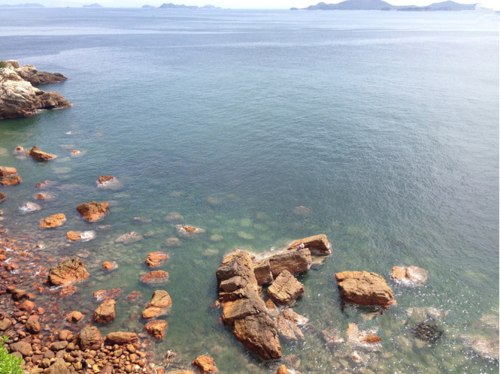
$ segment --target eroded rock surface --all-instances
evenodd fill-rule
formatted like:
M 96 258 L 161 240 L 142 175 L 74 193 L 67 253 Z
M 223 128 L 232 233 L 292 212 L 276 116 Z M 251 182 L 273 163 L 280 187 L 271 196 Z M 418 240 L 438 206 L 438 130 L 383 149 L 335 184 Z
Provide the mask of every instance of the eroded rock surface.
M 85 268 L 83 262 L 80 258 L 76 257 L 66 261 L 50 269 L 49 274 L 49 280 L 51 284 L 56 285 L 67 285 L 77 281 L 80 281 L 89 277 L 89 274 Z
M 77 210 L 83 217 L 85 219 L 90 222 L 94 222 L 99 220 L 109 213 L 109 203 L 105 202 L 98 203 L 94 201 L 90 201 L 92 202 L 79 204 Z
M 146 306 L 141 316 L 145 319 L 149 319 L 157 317 L 161 315 L 167 314 L 172 304 L 171 298 L 167 291 L 162 290 L 158 290 L 154 292 L 150 301 Z
M 287 305 L 293 301 L 302 294 L 305 290 L 303 285 L 288 271 L 284 269 L 274 281 L 268 289 L 267 296 L 275 302 L 280 305 Z
M 302 243 L 305 248 L 309 249 L 312 254 L 319 255 L 327 255 L 331 253 L 331 245 L 328 240 L 327 236 L 323 234 L 308 237 L 301 239 L 296 240 L 288 246 L 287 250 L 297 250 Z
M 159 266 L 165 261 L 169 258 L 169 256 L 167 252 L 159 251 L 155 251 L 157 252 L 153 252 L 149 253 L 145 262 L 148 267 L 153 268 Z

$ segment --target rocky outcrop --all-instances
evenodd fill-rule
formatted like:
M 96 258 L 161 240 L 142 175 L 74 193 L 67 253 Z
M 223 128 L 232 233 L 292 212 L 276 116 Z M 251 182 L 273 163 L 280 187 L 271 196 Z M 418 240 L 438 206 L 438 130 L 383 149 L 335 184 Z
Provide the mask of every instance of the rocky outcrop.
M 235 321 L 234 333 L 237 339 L 248 349 L 262 357 L 263 359 L 268 360 L 280 358 L 282 354 L 281 346 L 279 342 L 275 323 L 266 313 L 261 313 L 256 315 L 251 315 L 245 318 Z
M 270 264 L 269 259 L 266 258 L 255 263 L 254 264 L 254 273 L 257 280 L 258 285 L 262 285 L 267 284 L 272 282 L 274 278 L 272 273 Z
M 199 369 L 200 373 L 201 374 L 210 373 L 214 373 L 218 371 L 218 369 L 216 368 L 214 360 L 210 357 L 202 355 L 202 356 L 197 357 L 192 363 L 192 365 L 197 367 Z
M 337 280 L 341 298 L 345 301 L 365 305 L 378 305 L 386 309 L 392 305 L 396 304 L 392 290 L 387 284 L 384 278 L 375 273 L 369 273 L 365 271 L 361 272 L 357 271 L 346 271 L 335 274 L 336 281 Z
M 90 222 L 94 222 L 99 220 L 109 213 L 109 203 L 105 202 L 98 203 L 94 201 L 90 201 L 92 202 L 79 204 L 77 210 L 83 217 L 85 219 Z
M 273 300 L 277 304 L 282 305 L 286 305 L 292 302 L 304 292 L 304 287 L 289 271 L 285 270 L 280 273 L 280 274 L 274 281 L 268 289 L 267 296 Z
M 66 261 L 50 269 L 48 278 L 50 283 L 57 286 L 62 285 L 66 285 L 70 284 L 74 282 L 83 280 L 89 277 L 89 274 L 85 268 L 83 262 L 80 258 L 76 257 Z
M 310 269 L 312 261 L 311 254 L 308 249 L 303 249 L 301 250 L 284 252 L 273 256 L 269 257 L 269 262 L 272 274 L 275 279 L 282 271 L 286 270 L 293 274 L 298 274 L 306 271 Z
M 108 323 L 114 320 L 116 316 L 115 309 L 116 302 L 112 299 L 104 301 L 95 311 L 94 314 L 94 322 L 96 323 L 103 324 Z
M 47 161 L 55 158 L 58 156 L 50 154 L 43 151 L 36 146 L 33 146 L 31 150 L 27 151 L 26 154 L 29 155 L 36 160 L 41 161 Z
M 58 92 L 46 92 L 34 87 L 30 82 L 23 79 L 23 75 L 28 76 L 25 68 L 13 69 L 12 66 L 0 69 L 0 119 L 18 118 L 31 116 L 43 109 L 60 109 L 70 107 L 71 103 L 63 98 Z M 32 77 L 35 79 L 36 74 Z
M 152 252 L 148 254 L 146 261 L 145 259 L 145 263 L 148 267 L 153 268 L 159 266 L 165 261 L 169 258 L 169 256 L 167 252 L 159 251 L 155 251 L 157 252 Z
M 415 266 L 405 267 L 394 266 L 392 269 L 392 273 L 391 278 L 392 279 L 399 281 L 404 284 L 420 286 L 426 283 L 428 274 L 427 270 Z
M 309 249 L 312 254 L 317 255 L 327 255 L 331 253 L 331 246 L 326 235 L 322 234 L 296 240 L 288 246 L 287 250 L 297 250 L 302 243 L 305 248 Z
M 40 220 L 40 223 L 39 227 L 40 229 L 51 228 L 55 228 L 60 226 L 66 221 L 66 217 L 64 214 L 60 213 L 58 214 L 52 215 L 46 218 Z
M 68 79 L 60 73 L 55 73 L 41 72 L 36 69 L 33 65 L 25 65 L 16 69 L 15 69 L 19 76 L 26 81 L 33 85 L 37 85 L 57 83 L 66 81 Z
M 153 293 L 152 298 L 145 308 L 141 315 L 145 319 L 149 319 L 157 317 L 161 315 L 167 314 L 172 304 L 171 296 L 166 291 L 162 290 L 158 290 Z

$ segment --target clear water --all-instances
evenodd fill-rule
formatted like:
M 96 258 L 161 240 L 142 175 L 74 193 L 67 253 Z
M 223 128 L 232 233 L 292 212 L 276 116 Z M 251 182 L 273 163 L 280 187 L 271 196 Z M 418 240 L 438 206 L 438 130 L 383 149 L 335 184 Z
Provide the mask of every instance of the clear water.
M 24 180 L 21 185 L 2 189 L 9 197 L 1 206 L 10 233 L 31 235 L 57 255 L 72 256 L 86 249 L 90 252 L 85 262 L 92 278 L 74 297 L 61 300 L 62 305 L 92 312 L 97 304 L 92 298 L 92 291 L 120 286 L 125 292 L 117 301 L 117 319 L 101 332 L 138 328 L 142 332 L 142 321 L 123 322 L 141 311 L 153 288 L 141 285 L 138 277 L 148 271 L 143 262 L 148 252 L 167 249 L 171 259 L 162 267 L 171 277 L 165 288 L 174 299 L 165 340 L 154 345 L 158 363 L 170 348 L 187 364 L 199 354 L 211 354 L 222 373 L 272 373 L 278 363 L 264 363 L 246 351 L 225 327 L 216 323 L 221 314 L 208 308 L 217 297 L 215 272 L 223 256 L 238 247 L 260 253 L 285 246 L 290 240 L 320 233 L 328 234 L 334 251 L 323 266 L 301 277 L 307 291 L 294 310 L 310 318 L 318 333 L 308 333 L 305 344 L 283 346 L 284 355 L 295 354 L 302 360 L 298 369 L 304 373 L 329 373 L 333 370 L 376 372 L 467 373 L 498 372 L 498 362 L 479 357 L 457 336 L 464 332 L 498 337 L 498 333 L 480 322 L 481 315 L 499 315 L 498 220 L 499 61 L 498 16 L 461 12 L 419 14 L 407 12 L 171 11 L 128 9 L 71 9 L 9 10 L 0 11 L 1 57 L 35 65 L 39 70 L 63 72 L 70 80 L 43 88 L 58 91 L 75 105 L 70 109 L 0 123 L 0 165 L 15 166 Z M 426 286 L 416 290 L 391 283 L 399 305 L 373 320 L 366 321 L 366 311 L 351 309 L 342 315 L 334 273 L 346 270 L 369 270 L 388 278 L 393 265 L 417 265 L 430 271 Z M 365 327 L 379 327 L 384 352 L 362 353 L 364 364 L 352 364 L 347 345 L 336 350 L 325 347 L 318 332 L 330 326 L 345 330 L 350 321 Z M 446 335 L 435 345 L 419 346 L 405 322 L 410 307 L 433 307 L 449 312 L 442 325 Z M 96 241 L 66 246 L 65 231 L 94 229 L 97 225 L 83 222 L 74 207 L 91 200 L 112 202 L 111 214 L 101 222 L 113 228 L 99 232 Z M 42 211 L 24 215 L 17 209 L 35 193 L 34 184 L 45 179 L 57 181 L 55 202 L 44 202 Z M 184 215 L 184 223 L 204 228 L 207 232 L 191 239 L 182 238 L 180 247 L 166 247 L 166 239 L 177 235 L 174 224 L 163 220 L 170 211 Z M 60 157 L 46 164 L 16 158 L 11 152 L 18 144 L 27 148 L 35 145 Z M 38 231 L 38 220 L 54 213 L 66 213 L 67 223 L 55 231 Z M 121 191 L 104 191 L 94 188 L 98 176 L 112 174 L 124 183 Z M 118 236 L 131 230 L 155 234 L 129 246 L 113 243 Z M 104 260 L 116 260 L 121 268 L 106 276 L 98 269 Z M 145 299 L 132 306 L 124 298 L 132 290 L 140 290 Z M 310 209 L 310 216 L 297 216 L 292 210 L 299 205 Z M 132 219 L 137 216 L 148 218 L 153 222 L 140 225 Z M 70 148 L 85 152 L 80 158 L 70 158 Z

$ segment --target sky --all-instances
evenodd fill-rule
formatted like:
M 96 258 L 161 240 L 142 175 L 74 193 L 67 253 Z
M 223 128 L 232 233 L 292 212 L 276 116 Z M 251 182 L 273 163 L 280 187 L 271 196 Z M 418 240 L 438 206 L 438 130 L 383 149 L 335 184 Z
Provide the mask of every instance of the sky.
M 292 7 L 303 8 L 317 3 L 323 1 L 329 4 L 339 3 L 341 0 L 244 0 L 0 0 L 0 4 L 16 4 L 32 2 L 37 2 L 49 6 L 53 6 L 53 4 L 62 4 L 72 5 L 98 3 L 105 6 L 139 7 L 145 4 L 156 6 L 166 3 L 193 5 L 201 6 L 209 4 L 224 8 L 239 9 L 288 9 Z M 444 1 L 445 0 L 384 0 L 393 5 L 408 5 L 425 6 L 432 3 Z M 469 4 L 479 2 L 486 8 L 491 8 L 496 10 L 500 10 L 500 0 L 455 0 L 456 2 Z

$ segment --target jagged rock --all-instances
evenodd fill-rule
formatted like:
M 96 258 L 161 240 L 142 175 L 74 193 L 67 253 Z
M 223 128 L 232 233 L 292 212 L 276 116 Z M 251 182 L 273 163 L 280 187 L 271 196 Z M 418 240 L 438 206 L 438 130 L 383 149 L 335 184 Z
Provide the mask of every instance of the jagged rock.
M 98 203 L 94 201 L 89 202 L 91 203 L 83 203 L 79 205 L 76 209 L 83 217 L 85 219 L 90 222 L 94 222 L 99 220 L 105 216 L 109 211 L 109 203 L 105 202 Z
M 81 330 L 77 336 L 77 340 L 81 350 L 92 349 L 98 349 L 101 344 L 102 337 L 97 327 L 93 326 L 91 327 L 86 327 Z
M 116 316 L 115 309 L 116 302 L 112 299 L 108 300 L 106 300 L 95 310 L 94 315 L 94 322 L 97 323 L 103 324 L 108 323 L 114 320 Z
M 10 348 L 11 352 L 18 352 L 24 357 L 32 356 L 33 354 L 32 348 L 30 344 L 27 342 L 23 341 L 19 341 L 10 345 Z
M 55 228 L 61 226 L 66 220 L 66 216 L 61 213 L 59 214 L 52 215 L 47 218 L 43 219 L 40 220 L 40 224 L 39 227 L 40 229 L 49 228 Z
M 378 305 L 386 309 L 392 305 L 396 304 L 394 298 L 392 289 L 387 284 L 384 278 L 375 273 L 369 273 L 365 271 L 361 272 L 357 271 L 344 271 L 335 275 L 340 291 L 340 295 L 343 300 L 347 302 L 351 302 L 364 305 Z
M 22 179 L 21 177 L 16 175 L 17 176 L 10 176 L 2 178 L 0 184 L 3 186 L 16 185 L 20 183 L 21 183 Z
M 285 252 L 269 257 L 269 261 L 273 277 L 275 278 L 284 270 L 288 270 L 292 274 L 298 274 L 306 271 L 310 269 L 312 261 L 311 255 L 310 251 L 306 248 L 299 251 L 295 251 Z
M 414 266 L 406 267 L 402 267 L 394 266 L 392 269 L 392 273 L 391 278 L 399 281 L 404 284 L 417 285 L 421 285 L 425 284 L 427 280 L 428 272 L 424 269 Z
M 267 312 L 270 317 L 275 318 L 279 316 L 280 314 L 280 310 L 279 310 L 271 299 L 268 299 L 265 304 L 266 308 L 267 308 Z
M 80 258 L 76 257 L 66 261 L 50 269 L 49 274 L 49 280 L 51 284 L 56 285 L 67 285 L 77 281 L 80 281 L 89 277 L 89 274 L 85 268 L 83 262 Z
M 28 300 L 24 300 L 21 304 L 18 305 L 18 308 L 23 311 L 31 312 L 35 307 L 35 303 L 32 301 Z
M 281 316 L 278 316 L 276 321 L 277 323 L 278 330 L 281 336 L 288 341 L 293 341 L 304 340 L 304 336 L 298 327 L 286 319 Z
M 200 374 L 210 373 L 214 373 L 218 371 L 218 370 L 215 365 L 214 360 L 210 357 L 202 355 L 202 356 L 197 357 L 192 363 L 192 365 L 197 367 L 200 371 Z
M 280 305 L 287 305 L 293 301 L 302 294 L 305 290 L 304 286 L 287 270 L 283 270 L 279 275 L 274 281 L 268 289 L 267 296 L 275 302 Z
M 148 267 L 153 268 L 159 266 L 165 261 L 169 258 L 169 256 L 167 252 L 159 251 L 155 251 L 157 252 L 153 252 L 149 253 L 145 262 Z
M 261 313 L 256 315 L 251 315 L 243 319 L 235 320 L 235 326 L 234 333 L 236 337 L 246 348 L 259 355 L 266 360 L 277 359 L 281 357 L 281 347 L 279 342 L 275 325 L 271 318 L 264 313 Z
M 233 325 L 236 320 L 243 319 L 249 316 L 263 313 L 267 314 L 264 302 L 259 298 L 257 293 L 252 293 L 248 292 L 246 296 L 250 298 L 238 299 L 234 301 L 229 301 L 224 303 L 223 308 L 222 318 L 224 322 L 228 325 Z
M 117 344 L 119 345 L 130 344 L 138 341 L 138 336 L 136 333 L 124 332 L 118 331 L 120 332 L 114 332 L 107 335 L 105 339 L 106 339 L 106 344 L 110 345 Z
M 304 247 L 310 250 L 311 254 L 320 255 L 327 255 L 331 253 L 331 246 L 328 240 L 326 235 L 322 234 L 296 240 L 288 246 L 287 250 L 297 250 L 301 244 L 304 244 Z
M 184 219 L 182 215 L 176 212 L 171 212 L 166 216 L 165 221 L 170 222 L 177 221 L 181 221 Z
M 152 337 L 156 339 L 160 340 L 164 338 L 167 326 L 168 325 L 166 321 L 159 320 L 155 320 L 150 322 L 146 324 L 145 328 Z
M 269 259 L 264 259 L 254 263 L 254 271 L 256 279 L 257 279 L 258 285 L 262 285 L 270 283 L 273 281 L 273 273 L 272 275 Z
M 47 161 L 55 158 L 58 156 L 41 151 L 37 146 L 33 146 L 31 150 L 27 151 L 26 154 L 31 156 L 33 158 L 40 161 Z
M 70 231 L 68 232 L 67 233 L 67 240 L 72 242 L 81 241 L 83 242 L 95 239 L 96 235 L 95 231 Z
M 0 166 L 0 177 L 5 177 L 13 175 L 17 175 L 17 169 L 13 167 Z
M 55 73 L 41 72 L 37 70 L 34 66 L 30 65 L 25 65 L 22 67 L 18 67 L 16 70 L 20 77 L 33 85 L 49 84 L 63 82 L 67 80 L 65 76 L 60 73 Z
M 115 243 L 119 243 L 127 245 L 130 244 L 137 242 L 143 239 L 142 235 L 141 235 L 136 232 L 132 231 L 122 235 L 118 237 L 115 241 Z
M 142 313 L 142 317 L 145 319 L 149 319 L 154 318 L 167 313 L 172 304 L 172 301 L 167 291 L 162 290 L 158 290 L 153 293 L 152 298 Z

